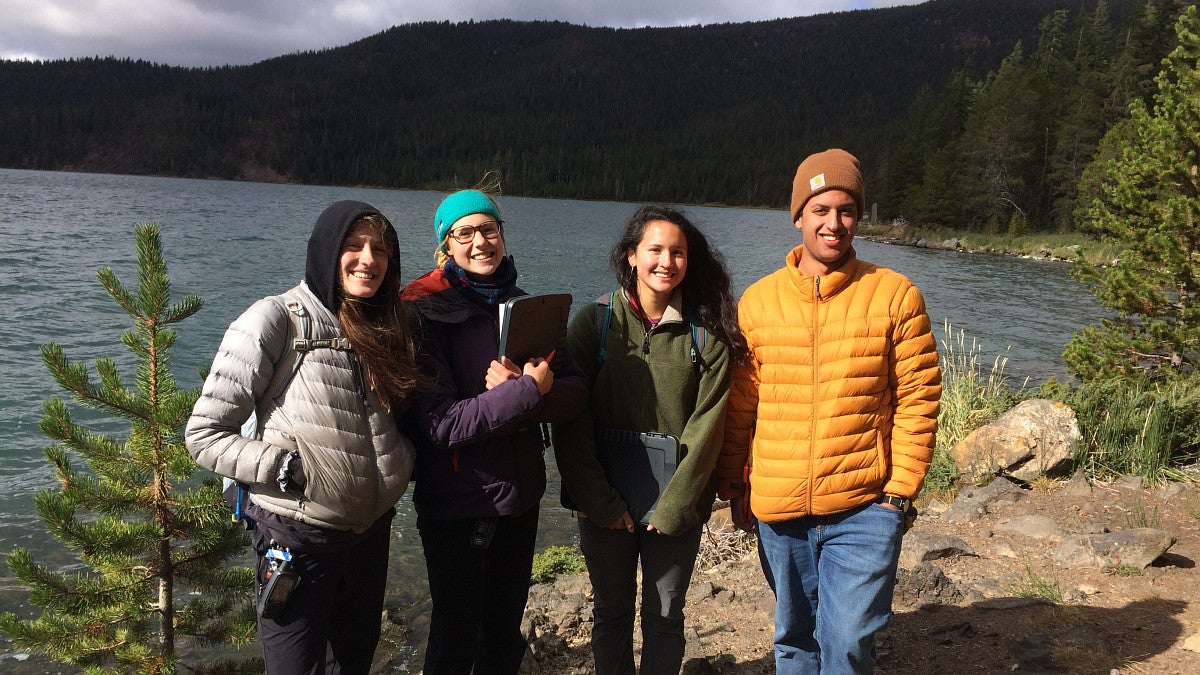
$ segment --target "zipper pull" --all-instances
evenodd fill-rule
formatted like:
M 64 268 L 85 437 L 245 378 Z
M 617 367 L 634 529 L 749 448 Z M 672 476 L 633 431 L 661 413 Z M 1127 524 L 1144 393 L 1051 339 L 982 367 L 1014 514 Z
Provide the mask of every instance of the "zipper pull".
M 646 331 L 644 335 L 643 346 L 642 350 L 644 355 L 648 355 L 650 352 L 650 331 Z
M 371 408 L 366 392 L 361 362 L 356 353 L 350 352 L 353 368 L 353 374 L 356 387 L 362 403 L 365 409 L 369 411 Z
M 821 294 L 820 287 L 820 279 L 819 275 L 814 277 L 815 291 L 815 296 L 818 300 L 823 299 Z

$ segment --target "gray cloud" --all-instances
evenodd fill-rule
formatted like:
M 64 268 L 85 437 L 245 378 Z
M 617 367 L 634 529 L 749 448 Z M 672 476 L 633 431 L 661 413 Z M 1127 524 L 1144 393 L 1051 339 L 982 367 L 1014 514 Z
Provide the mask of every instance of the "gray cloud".
M 343 45 L 401 24 L 423 21 L 464 21 L 470 19 L 560 20 L 583 25 L 623 27 L 667 26 L 741 22 L 916 3 L 921 0 L 362 0 L 79 0 L 0 0 L 0 59 L 46 60 L 95 56 L 118 56 L 182 66 L 240 65 L 299 51 L 316 50 Z

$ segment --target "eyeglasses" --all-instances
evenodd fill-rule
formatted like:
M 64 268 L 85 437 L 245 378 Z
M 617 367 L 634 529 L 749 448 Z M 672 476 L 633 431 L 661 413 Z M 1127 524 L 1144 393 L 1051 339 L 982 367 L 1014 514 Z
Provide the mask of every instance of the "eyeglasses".
M 456 228 L 449 232 L 449 236 L 457 242 L 461 244 L 468 244 L 473 241 L 477 232 L 483 236 L 486 240 L 493 240 L 499 237 L 501 233 L 503 221 L 493 221 L 474 226 L 464 226 Z

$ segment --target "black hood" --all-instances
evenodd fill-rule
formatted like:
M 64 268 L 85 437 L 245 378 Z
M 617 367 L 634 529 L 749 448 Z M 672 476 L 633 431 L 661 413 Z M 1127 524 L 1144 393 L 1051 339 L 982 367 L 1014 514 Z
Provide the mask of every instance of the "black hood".
M 343 240 L 354 222 L 362 216 L 380 214 L 379 210 L 370 204 L 353 200 L 342 200 L 334 203 L 324 210 L 317 220 L 308 242 L 305 280 L 311 292 L 317 296 L 325 307 L 336 316 L 340 308 L 342 293 L 340 282 L 339 262 Z M 394 242 L 397 234 L 389 227 L 388 235 Z

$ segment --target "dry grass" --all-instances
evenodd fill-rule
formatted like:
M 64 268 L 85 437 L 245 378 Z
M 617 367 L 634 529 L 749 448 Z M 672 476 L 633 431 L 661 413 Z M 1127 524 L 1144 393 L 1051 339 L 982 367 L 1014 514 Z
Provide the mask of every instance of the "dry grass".
M 740 559 L 757 548 L 757 538 L 755 534 L 745 532 L 737 528 L 726 518 L 713 517 L 704 529 L 696 564 L 697 571 L 704 571 L 728 561 Z

